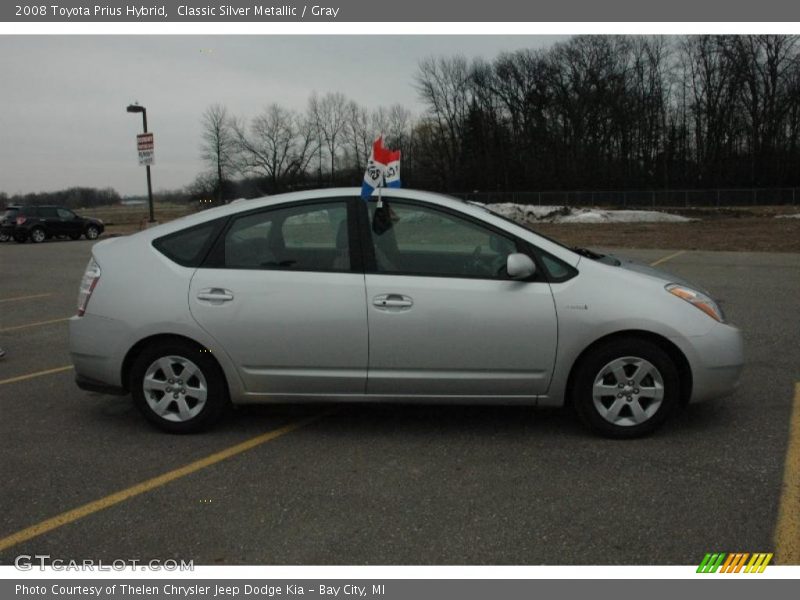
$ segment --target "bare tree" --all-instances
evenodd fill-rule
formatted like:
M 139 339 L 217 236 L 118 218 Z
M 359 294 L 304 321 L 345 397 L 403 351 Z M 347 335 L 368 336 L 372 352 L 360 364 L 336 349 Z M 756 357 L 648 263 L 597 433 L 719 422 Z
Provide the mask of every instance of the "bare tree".
M 350 154 L 352 154 L 355 169 L 358 173 L 365 168 L 370 151 L 373 134 L 368 111 L 365 107 L 358 105 L 354 100 L 347 103 L 347 120 L 344 134 L 346 142 L 345 145 Z
M 312 153 L 313 141 L 304 119 L 294 111 L 274 103 L 269 105 L 251 121 L 248 131 L 242 122 L 235 125 L 236 140 L 240 148 L 242 166 L 245 172 L 268 178 L 272 191 L 278 191 L 288 179 L 304 174 Z
M 470 98 L 470 75 L 467 60 L 462 55 L 449 58 L 431 58 L 421 61 L 415 81 L 416 87 L 423 101 L 428 107 L 430 121 L 429 125 L 434 125 L 435 129 L 429 131 L 439 147 L 437 151 L 444 156 L 445 170 L 439 174 L 446 187 L 450 186 L 461 152 L 461 144 Z
M 348 119 L 347 100 L 343 94 L 338 93 L 328 93 L 320 98 L 315 92 L 309 100 L 309 113 L 313 117 L 320 139 L 320 151 L 323 144 L 327 151 L 330 161 L 330 181 L 333 182 L 335 174 L 335 167 L 337 155 L 342 143 Z
M 236 168 L 236 140 L 232 126 L 232 121 L 228 115 L 225 107 L 217 103 L 208 107 L 202 117 L 203 132 L 202 136 L 201 153 L 202 158 L 209 166 L 215 175 L 215 193 L 218 201 L 222 200 L 226 183 L 232 176 Z

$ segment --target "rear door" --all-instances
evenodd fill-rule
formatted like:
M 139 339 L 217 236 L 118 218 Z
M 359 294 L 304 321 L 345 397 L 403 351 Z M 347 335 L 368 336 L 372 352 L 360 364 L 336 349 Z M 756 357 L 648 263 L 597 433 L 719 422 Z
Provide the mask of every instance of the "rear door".
M 61 226 L 61 220 L 55 207 L 39 206 L 37 210 L 40 222 L 44 226 L 45 230 L 48 235 L 62 235 L 66 233 Z
M 550 285 L 540 277 L 529 281 L 509 280 L 504 269 L 507 256 L 522 246 L 510 235 L 459 214 L 434 205 L 393 199 L 377 210 L 374 202 L 368 203 L 368 229 L 363 235 L 368 240 L 366 286 L 370 352 L 367 390 L 369 394 L 448 397 L 493 396 L 530 397 L 547 391 L 554 364 L 557 338 L 557 321 Z
M 83 220 L 70 210 L 63 208 L 56 208 L 60 223 L 60 233 L 68 235 L 79 235 L 83 233 Z
M 201 326 L 212 335 L 234 361 L 249 393 L 279 396 L 297 394 L 305 396 L 319 394 L 326 396 L 364 394 L 368 345 L 363 273 L 354 244 L 353 201 L 333 198 L 278 206 L 234 217 L 222 233 L 205 264 L 195 272 L 190 285 L 189 302 L 192 315 Z

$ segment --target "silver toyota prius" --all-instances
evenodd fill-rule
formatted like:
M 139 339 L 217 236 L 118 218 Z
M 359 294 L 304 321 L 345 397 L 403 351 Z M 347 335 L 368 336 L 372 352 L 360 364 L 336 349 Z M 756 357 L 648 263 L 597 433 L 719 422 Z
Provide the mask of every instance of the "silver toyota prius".
M 96 243 L 80 286 L 77 315 L 70 319 L 70 350 L 79 387 L 87 390 L 131 395 L 146 419 L 171 433 L 201 430 L 217 422 L 231 403 L 347 401 L 570 405 L 591 429 L 606 436 L 629 438 L 649 433 L 685 403 L 727 395 L 737 386 L 743 363 L 742 336 L 705 291 L 669 274 L 639 264 L 562 245 L 476 205 L 437 194 L 401 189 L 384 190 L 381 200 L 361 201 L 358 188 L 343 188 L 293 193 L 234 203 L 188 216 L 138 233 Z

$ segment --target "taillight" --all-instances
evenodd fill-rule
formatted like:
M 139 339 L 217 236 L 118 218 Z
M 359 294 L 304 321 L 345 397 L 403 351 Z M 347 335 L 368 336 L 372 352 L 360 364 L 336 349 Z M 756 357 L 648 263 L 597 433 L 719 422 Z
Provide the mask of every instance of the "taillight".
M 82 278 L 79 290 L 78 301 L 78 316 L 84 315 L 91 296 L 101 276 L 101 269 L 92 257 L 89 262 Z
M 18 216 L 16 219 L 16 224 L 19 225 L 23 225 L 26 221 L 27 220 L 25 216 Z

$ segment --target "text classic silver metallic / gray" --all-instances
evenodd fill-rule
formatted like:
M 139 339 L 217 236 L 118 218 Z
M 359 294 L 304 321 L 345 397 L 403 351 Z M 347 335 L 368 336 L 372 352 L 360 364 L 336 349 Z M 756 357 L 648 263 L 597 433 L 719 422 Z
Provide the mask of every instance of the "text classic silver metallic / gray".
M 70 348 L 79 387 L 89 390 L 131 395 L 149 421 L 170 432 L 203 430 L 218 420 L 230 403 L 325 401 L 419 402 L 555 405 L 571 403 L 582 420 L 596 432 L 613 437 L 635 437 L 652 431 L 683 404 L 728 394 L 737 386 L 744 359 L 740 331 L 727 323 L 718 305 L 702 290 L 662 271 L 577 248 L 568 248 L 474 204 L 436 194 L 400 189 L 384 189 L 382 201 L 362 202 L 357 188 L 309 191 L 236 202 L 189 216 L 128 236 L 96 243 L 80 287 L 77 315 L 70 320 Z

